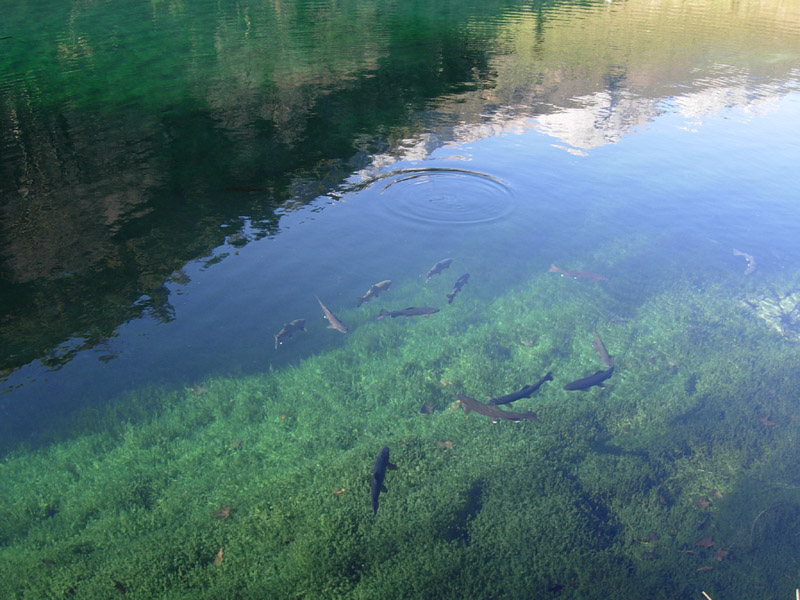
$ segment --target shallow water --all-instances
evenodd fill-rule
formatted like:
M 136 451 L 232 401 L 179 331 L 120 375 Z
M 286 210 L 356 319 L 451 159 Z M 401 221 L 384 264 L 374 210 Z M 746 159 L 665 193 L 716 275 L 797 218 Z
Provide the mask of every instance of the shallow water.
M 797 8 L 787 1 L 747 7 L 728 3 L 631 3 L 471 6 L 427 12 L 421 7 L 310 4 L 240 5 L 225 10 L 212 3 L 186 10 L 166 4 L 145 7 L 76 4 L 69 13 L 50 12 L 40 28 L 35 5 L 6 10 L 3 132 L 3 326 L 4 412 L 11 420 L 94 402 L 149 382 L 188 383 L 212 373 L 256 372 L 323 348 L 329 339 L 304 340 L 275 353 L 268 340 L 290 319 L 315 315 L 314 293 L 342 306 L 380 279 L 417 277 L 443 255 L 479 251 L 491 271 L 511 270 L 475 287 L 499 289 L 520 277 L 515 262 L 538 259 L 536 269 L 558 260 L 610 270 L 614 253 L 626 237 L 658 234 L 663 253 L 693 252 L 684 262 L 722 262 L 733 270 L 732 246 L 760 256 L 762 271 L 796 260 L 793 167 L 797 160 Z M 374 19 L 380 26 L 351 32 L 353 19 Z
M 4 3 L 0 47 L 2 242 L 1 427 L 4 449 L 44 444 L 86 431 L 71 419 L 83 409 L 124 402 L 120 394 L 161 387 L 182 390 L 212 377 L 258 375 L 361 341 L 326 329 L 315 295 L 356 331 L 386 325 L 373 322 L 381 307 L 393 310 L 427 302 L 449 311 L 444 296 L 463 272 L 472 276 L 452 304 L 469 306 L 475 326 L 494 321 L 490 303 L 524 286 L 551 266 L 602 274 L 608 282 L 576 281 L 551 298 L 554 306 L 583 302 L 585 327 L 639 320 L 654 297 L 689 280 L 697 291 L 717 286 L 762 326 L 765 338 L 794 346 L 800 317 L 790 294 L 800 288 L 796 165 L 800 163 L 800 9 L 794 1 L 629 2 L 375 4 L 310 2 L 218 5 L 76 3 L 64 5 Z M 284 323 L 303 317 L 307 329 L 275 349 L 274 337 Z M 356 298 L 381 279 L 392 279 L 392 288 L 356 311 Z M 450 268 L 424 284 L 427 269 L 445 257 L 455 258 Z M 568 360 L 581 342 L 539 362 Z M 632 364 L 644 337 L 620 352 Z M 746 275 L 747 259 L 733 249 L 753 257 L 758 269 Z

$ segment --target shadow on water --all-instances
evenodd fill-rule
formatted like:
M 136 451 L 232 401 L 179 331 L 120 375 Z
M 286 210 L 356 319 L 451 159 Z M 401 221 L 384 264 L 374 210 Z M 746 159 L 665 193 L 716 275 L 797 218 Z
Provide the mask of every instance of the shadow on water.
M 468 545 L 470 541 L 469 528 L 468 528 L 470 521 L 474 519 L 480 511 L 482 507 L 485 482 L 478 480 L 472 484 L 467 493 L 466 499 L 462 508 L 457 511 L 443 535 L 444 539 L 449 542 L 456 541 L 462 542 Z

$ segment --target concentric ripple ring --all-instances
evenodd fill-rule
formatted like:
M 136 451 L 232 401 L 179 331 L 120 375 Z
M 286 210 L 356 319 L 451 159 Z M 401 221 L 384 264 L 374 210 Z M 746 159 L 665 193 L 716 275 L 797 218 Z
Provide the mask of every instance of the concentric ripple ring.
M 514 208 L 514 195 L 512 189 L 502 180 L 494 176 L 469 170 L 450 168 L 412 168 L 393 171 L 380 176 L 369 183 L 373 184 L 379 180 L 385 183 L 380 193 L 387 210 L 400 217 L 422 222 L 440 224 L 473 224 L 497 221 L 509 215 Z

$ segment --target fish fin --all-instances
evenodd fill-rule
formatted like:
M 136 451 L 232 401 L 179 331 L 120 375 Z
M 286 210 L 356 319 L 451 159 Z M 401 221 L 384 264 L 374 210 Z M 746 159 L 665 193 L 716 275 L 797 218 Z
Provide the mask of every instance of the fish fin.
M 391 463 L 387 463 L 387 468 L 391 470 L 396 470 L 397 468 L 397 466 L 396 465 Z
M 381 491 L 385 493 L 388 493 L 388 490 L 386 486 L 384 485 L 381 486 Z

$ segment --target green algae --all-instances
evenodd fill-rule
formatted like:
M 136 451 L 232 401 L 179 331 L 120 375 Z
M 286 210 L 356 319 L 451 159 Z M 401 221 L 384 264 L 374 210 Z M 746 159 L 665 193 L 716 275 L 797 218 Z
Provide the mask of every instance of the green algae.
M 353 330 L 337 346 L 287 369 L 250 377 L 212 379 L 182 390 L 146 390 L 128 395 L 105 413 L 87 412 L 73 437 L 36 451 L 17 451 L 0 464 L 0 595 L 4 598 L 107 598 L 119 594 L 118 582 L 131 597 L 188 598 L 538 598 L 695 598 L 702 588 L 713 597 L 788 598 L 800 573 L 793 545 L 800 527 L 800 486 L 796 479 L 798 347 L 776 337 L 746 309 L 729 281 L 686 277 L 623 306 L 613 280 L 602 284 L 552 276 L 537 267 L 538 275 L 497 297 L 485 298 L 476 290 L 430 318 L 373 320 L 379 304 L 339 315 Z M 515 403 L 515 410 L 534 409 L 543 423 L 496 423 L 453 407 L 457 392 L 485 400 L 536 380 L 550 368 L 556 377 L 532 397 Z M 594 320 L 617 366 L 606 387 L 568 393 L 562 384 L 603 367 L 591 345 Z M 389 472 L 377 517 L 373 518 L 368 495 L 371 464 L 382 445 L 388 445 L 399 470 Z M 391 302 L 438 305 L 448 280 L 425 285 L 397 284 Z M 714 540 L 711 549 L 695 546 L 705 536 Z M 215 514 L 221 507 L 231 508 L 225 520 Z

